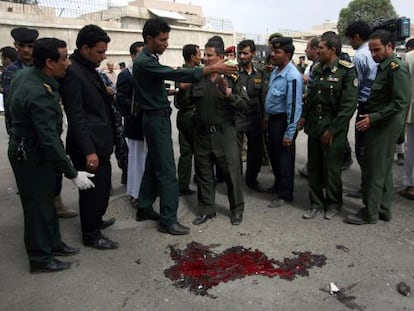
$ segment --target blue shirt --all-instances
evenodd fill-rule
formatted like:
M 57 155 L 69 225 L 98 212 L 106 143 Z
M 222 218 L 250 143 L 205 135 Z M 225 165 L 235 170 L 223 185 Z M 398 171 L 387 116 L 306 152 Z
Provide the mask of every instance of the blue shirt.
M 2 78 L 2 84 L 4 100 L 6 102 L 7 97 L 10 90 L 10 88 L 11 80 L 16 72 L 26 67 L 23 62 L 19 59 L 13 62 L 5 68 Z
M 356 51 L 355 55 L 353 58 L 353 62 L 355 66 L 357 73 L 357 77 L 359 81 L 358 98 L 358 102 L 362 103 L 366 102 L 371 92 L 371 87 L 372 83 L 375 79 L 377 71 L 377 64 L 372 57 L 368 45 L 368 41 L 359 47 Z
M 301 75 L 292 62 L 290 62 L 279 73 L 276 67 L 272 72 L 269 81 L 269 87 L 265 102 L 265 110 L 267 114 L 272 115 L 282 113 L 286 113 L 287 117 L 287 127 L 284 136 L 289 139 L 293 139 L 296 131 L 297 124 L 302 112 L 302 96 L 303 80 Z

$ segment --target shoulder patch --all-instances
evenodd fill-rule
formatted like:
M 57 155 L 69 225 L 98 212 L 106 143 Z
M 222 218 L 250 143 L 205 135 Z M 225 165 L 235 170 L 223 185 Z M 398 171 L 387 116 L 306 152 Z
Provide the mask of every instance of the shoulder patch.
M 347 68 L 353 68 L 354 66 L 354 64 L 348 61 L 343 60 L 339 60 L 338 63 L 343 66 Z
M 47 91 L 48 92 L 51 94 L 53 94 L 52 88 L 49 84 L 45 83 L 43 83 L 43 85 Z
M 390 66 L 391 70 L 396 70 L 394 69 L 399 68 L 399 64 L 396 62 L 395 61 L 391 61 Z

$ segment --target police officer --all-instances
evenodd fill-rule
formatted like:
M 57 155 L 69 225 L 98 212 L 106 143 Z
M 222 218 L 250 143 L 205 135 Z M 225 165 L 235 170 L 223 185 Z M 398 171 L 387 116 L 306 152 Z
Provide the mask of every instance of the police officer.
M 181 88 L 176 95 L 174 103 L 178 110 L 176 123 L 179 134 L 180 155 L 177 168 L 178 174 L 179 195 L 191 195 L 195 193 L 195 191 L 189 188 L 191 177 L 193 155 L 194 153 L 194 125 L 193 121 L 195 107 L 191 100 L 188 84 L 178 84 Z M 192 44 L 188 44 L 184 46 L 182 51 L 185 64 L 183 64 L 183 68 L 190 68 L 199 67 L 201 60 L 201 54 L 199 46 Z
M 295 153 L 295 143 L 297 123 L 302 113 L 302 97 L 303 79 L 300 73 L 291 61 L 295 50 L 292 42 L 292 38 L 286 37 L 272 38 L 271 45 L 271 54 L 272 62 L 275 66 L 269 80 L 269 87 L 265 102 L 265 108 L 268 120 L 267 130 L 268 136 L 268 148 L 269 156 L 275 180 L 278 198 L 272 202 L 271 207 L 278 207 L 283 205 L 285 201 L 289 202 L 293 200 Z
M 236 139 L 236 129 L 234 121 L 236 109 L 245 110 L 248 100 L 246 91 L 242 88 L 238 89 L 237 84 L 234 85 L 234 90 L 230 87 L 233 82 L 218 74 L 214 73 L 191 85 L 191 92 L 192 99 L 196 107 L 195 116 L 195 165 L 197 177 L 198 203 L 200 214 L 193 220 L 193 224 L 199 225 L 216 216 L 215 203 L 215 186 L 214 171 L 213 167 L 215 163 L 223 173 L 226 184 L 231 213 L 231 221 L 232 225 L 238 225 L 243 221 L 244 201 L 242 186 L 242 179 L 240 165 L 240 155 Z M 214 65 L 224 58 L 224 45 L 218 40 L 209 40 L 205 46 L 204 64 L 207 68 Z
M 144 49 L 134 61 L 133 74 L 135 91 L 140 106 L 143 110 L 143 128 L 148 147 L 148 152 L 145 170 L 140 189 L 137 213 L 137 219 L 160 220 L 158 228 L 159 232 L 177 235 L 189 234 L 189 228 L 180 224 L 177 220 L 178 198 L 178 189 L 171 136 L 170 105 L 165 87 L 164 79 L 183 82 L 191 82 L 199 80 L 205 75 L 215 72 L 229 72 L 236 71 L 238 67 L 226 65 L 223 61 L 211 66 L 200 68 L 187 68 L 175 69 L 160 64 L 158 55 L 162 54 L 168 47 L 169 33 L 171 29 L 167 22 L 158 17 L 148 19 L 143 27 Z M 152 205 L 156 198 L 158 190 L 160 194 L 160 216 L 154 211 Z
M 266 93 L 265 80 L 263 76 L 263 72 L 255 67 L 252 61 L 256 51 L 256 46 L 253 40 L 242 40 L 237 47 L 237 51 L 240 69 L 238 75 L 237 84 L 245 87 L 249 98 L 249 102 L 246 115 L 247 145 L 247 155 L 245 181 L 247 186 L 259 192 L 264 192 L 265 190 L 257 180 L 258 174 L 260 171 L 264 148 L 264 140 L 263 136 L 264 124 L 264 104 Z
M 12 118 L 12 123 L 8 154 L 9 159 L 14 172 L 24 213 L 25 225 L 24 240 L 30 263 L 30 269 L 31 273 L 42 272 L 53 272 L 70 268 L 70 263 L 57 260 L 53 256 L 66 256 L 78 253 L 79 249 L 67 246 L 61 239 L 58 220 L 53 201 L 56 185 L 56 171 L 62 172 L 69 178 L 81 189 L 85 189 L 95 186 L 88 178 L 94 176 L 85 172 L 77 172 L 66 155 L 60 137 L 62 130 L 62 114 L 59 103 L 60 98 L 57 79 L 64 77 L 68 64 L 66 42 L 53 38 L 44 38 L 37 41 L 34 45 L 33 53 L 34 67 L 25 69 L 17 73 L 10 86 L 10 92 L 8 98 L 8 112 Z
M 19 58 L 9 65 L 5 69 L 2 80 L 3 93 L 5 105 L 5 109 L 7 112 L 7 98 L 9 91 L 11 80 L 14 74 L 18 71 L 26 67 L 32 66 L 33 62 L 33 45 L 39 34 L 36 29 L 31 29 L 24 27 L 12 28 L 11 35 L 15 41 L 14 44 L 18 52 Z M 5 117 L 6 125 L 7 132 L 9 133 L 10 129 L 11 121 L 6 111 Z
M 408 65 L 397 58 L 394 52 L 394 43 L 392 34 L 385 30 L 377 30 L 370 35 L 369 46 L 373 59 L 379 64 L 376 77 L 371 87 L 371 93 L 365 105 L 365 114 L 360 115 L 360 119 L 356 124 L 356 130 L 365 132 L 364 154 L 363 159 L 362 184 L 363 202 L 366 208 L 361 208 L 356 215 L 349 215 L 346 219 L 348 223 L 359 225 L 376 223 L 380 219 L 386 221 L 390 221 L 392 217 L 391 209 L 393 194 L 392 168 L 394 151 L 394 147 L 403 126 L 406 110 L 411 100 L 410 79 Z
M 306 121 L 306 128 L 308 135 L 308 168 L 310 193 L 309 194 L 311 207 L 302 217 L 306 219 L 314 218 L 320 211 L 326 209 L 325 218 L 330 219 L 338 213 L 342 205 L 342 194 L 341 171 L 345 142 L 350 120 L 356 108 L 358 85 L 355 68 L 352 63 L 339 59 L 341 44 L 339 37 L 331 31 L 322 35 L 319 45 L 319 63 L 313 67 L 313 78 L 309 86 L 310 88 L 307 101 L 304 107 L 303 117 Z

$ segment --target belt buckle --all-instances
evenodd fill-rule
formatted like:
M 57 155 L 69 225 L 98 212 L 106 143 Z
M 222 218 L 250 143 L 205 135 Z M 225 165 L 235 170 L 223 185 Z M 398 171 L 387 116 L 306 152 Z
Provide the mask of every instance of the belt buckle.
M 321 104 L 318 104 L 317 107 L 317 111 L 319 114 L 322 113 L 322 108 Z
M 217 131 L 217 129 L 215 125 L 210 125 L 209 128 L 209 133 L 216 133 Z

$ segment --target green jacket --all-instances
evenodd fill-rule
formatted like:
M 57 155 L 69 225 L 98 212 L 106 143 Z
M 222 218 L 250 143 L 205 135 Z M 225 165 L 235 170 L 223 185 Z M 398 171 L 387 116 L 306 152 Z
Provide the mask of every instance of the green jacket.
M 235 86 L 231 95 L 225 98 L 218 90 L 218 85 L 217 87 L 218 79 L 212 82 L 209 76 L 206 76 L 198 82 L 192 84 L 191 89 L 191 98 L 196 107 L 195 116 L 196 125 L 200 127 L 212 125 L 218 125 L 222 126 L 235 125 L 235 116 L 237 110 L 246 110 L 248 101 L 247 93 L 243 88 Z
M 356 75 L 356 71 L 352 63 L 338 59 L 328 66 L 324 66 L 319 63 L 314 66 L 313 71 L 313 79 L 309 87 L 310 91 L 306 102 L 303 107 L 303 115 L 306 120 L 306 131 L 311 137 L 318 138 L 328 129 L 334 136 L 339 133 L 345 130 L 347 131 L 349 126 L 349 122 L 357 106 L 358 86 L 358 81 Z
M 41 70 L 31 67 L 22 70 L 16 74 L 12 81 L 8 98 L 8 112 L 12 117 L 11 139 L 21 140 L 24 137 L 28 142 L 32 142 L 32 146 L 26 150 L 27 153 L 32 152 L 40 152 L 40 161 L 50 162 L 67 177 L 71 179 L 77 177 L 77 172 L 66 155 L 60 136 L 62 132 L 62 112 L 60 104 L 60 95 L 58 89 L 59 85 L 57 81 L 46 75 Z
M 400 60 L 394 55 L 379 64 L 376 78 L 371 87 L 371 93 L 364 107 L 369 116 L 372 127 L 380 126 L 385 122 L 400 113 L 405 113 L 411 100 L 410 83 L 410 78 L 408 66 L 405 62 Z
M 174 100 L 174 106 L 182 112 L 192 111 L 195 107 L 191 100 L 190 88 L 189 88 L 185 90 L 180 89 L 178 93 L 175 95 Z M 194 68 L 194 67 L 188 64 L 183 64 L 182 68 Z
M 133 81 L 137 99 L 141 106 L 145 110 L 155 110 L 169 108 L 170 104 L 167 92 L 165 88 L 164 80 L 169 80 L 181 82 L 193 82 L 201 79 L 203 75 L 203 68 L 188 68 L 174 69 L 168 66 L 161 65 L 158 60 L 158 56 L 154 54 L 148 49 L 144 47 L 143 51 L 135 58 L 133 66 Z

